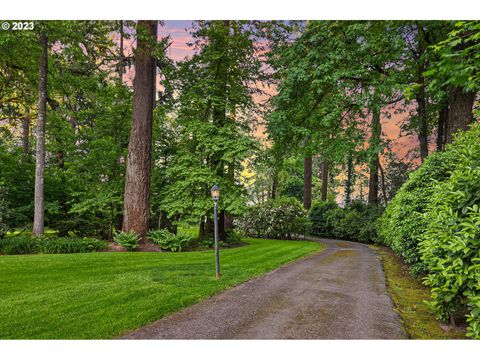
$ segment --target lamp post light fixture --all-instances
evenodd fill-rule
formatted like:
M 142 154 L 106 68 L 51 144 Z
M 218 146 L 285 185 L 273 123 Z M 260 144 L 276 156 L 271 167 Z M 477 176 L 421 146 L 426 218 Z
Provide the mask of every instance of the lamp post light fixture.
M 219 255 L 218 222 L 218 202 L 220 195 L 220 190 L 218 186 L 214 185 L 211 189 L 211 195 L 214 202 L 214 228 L 215 250 L 215 258 L 216 278 L 220 280 L 220 270 Z

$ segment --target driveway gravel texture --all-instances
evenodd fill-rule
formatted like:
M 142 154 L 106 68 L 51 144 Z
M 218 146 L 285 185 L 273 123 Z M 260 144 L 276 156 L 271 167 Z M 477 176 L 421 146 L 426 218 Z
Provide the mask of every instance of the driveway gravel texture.
M 151 324 L 125 334 L 123 339 L 402 339 L 406 338 L 399 315 L 395 311 L 392 302 L 387 293 L 385 278 L 379 257 L 367 245 L 339 240 L 315 239 L 327 246 L 325 250 L 281 267 L 271 272 L 230 289 L 209 299 L 163 318 Z

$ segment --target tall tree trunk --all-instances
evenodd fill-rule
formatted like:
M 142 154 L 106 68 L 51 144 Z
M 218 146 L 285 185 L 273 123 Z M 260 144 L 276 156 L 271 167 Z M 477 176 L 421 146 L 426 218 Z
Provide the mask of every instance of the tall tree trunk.
M 419 72 L 418 83 L 421 85 L 416 95 L 417 108 L 418 118 L 419 123 L 418 126 L 418 137 L 420 146 L 420 151 L 421 163 L 425 160 L 428 155 L 428 125 L 426 104 L 425 83 L 424 78 L 421 74 L 425 71 L 423 64 L 419 68 Z
M 347 160 L 347 177 L 345 183 L 345 204 L 348 205 L 351 201 L 351 197 L 353 190 L 353 158 L 352 154 L 349 154 Z
M 304 188 L 303 203 L 304 207 L 306 210 L 310 209 L 312 200 L 312 158 L 313 157 L 309 156 L 304 158 Z
M 453 134 L 460 130 L 464 131 L 468 129 L 468 125 L 473 121 L 473 115 L 472 113 L 475 96 L 475 92 L 466 92 L 460 87 L 453 87 L 451 90 L 449 102 L 450 107 L 449 108 L 448 120 L 446 136 L 446 143 L 451 143 L 453 139 Z
M 382 166 L 380 162 L 379 163 L 379 168 L 381 176 L 381 185 L 382 193 L 384 201 L 385 206 L 387 206 L 388 202 L 388 199 L 386 189 L 386 183 L 384 171 Z
M 125 58 L 123 48 L 124 50 L 124 24 L 123 20 L 119 20 L 119 28 L 120 40 L 119 44 L 118 67 L 118 76 L 117 80 L 120 87 L 123 86 L 124 62 Z M 115 226 L 117 230 L 123 229 L 123 217 L 122 206 L 119 204 L 115 204 Z M 114 176 L 117 177 L 121 176 L 119 171 L 121 163 L 121 155 L 117 155 L 116 162 L 114 170 Z M 115 133 L 116 131 L 116 143 L 119 148 L 124 148 L 121 139 L 121 131 L 120 127 L 117 127 Z
M 46 34 L 42 32 L 39 36 L 39 40 L 41 48 L 41 52 L 39 60 L 39 77 L 38 110 L 38 114 L 36 135 L 37 139 L 36 148 L 36 163 L 35 180 L 34 203 L 34 218 L 33 229 L 32 231 L 34 236 L 41 236 L 44 232 L 44 178 L 45 156 L 45 138 L 46 116 L 47 88 L 48 51 L 48 44 Z
M 224 227 L 225 231 L 232 230 L 234 229 L 234 216 L 228 213 L 225 213 L 224 222 Z M 234 171 L 234 164 L 233 162 L 228 165 L 228 173 L 229 181 L 231 181 L 231 183 L 234 183 L 235 172 Z
M 448 116 L 449 113 L 448 102 L 439 110 L 439 112 L 437 130 L 437 138 L 436 145 L 437 151 L 444 151 L 445 139 L 446 141 L 445 136 L 447 128 Z
M 28 156 L 29 150 L 29 146 L 30 126 L 30 121 L 31 123 L 30 114 L 30 109 L 28 106 L 25 111 L 25 115 L 23 120 L 22 123 L 22 149 L 24 154 Z
M 327 201 L 328 191 L 328 180 L 329 176 L 328 165 L 328 161 L 324 160 L 322 163 L 321 167 L 322 171 L 322 181 L 321 196 L 321 200 L 323 201 Z
M 278 190 L 279 181 L 279 177 L 278 170 L 276 169 L 274 169 L 273 177 L 272 182 L 271 195 L 271 199 L 276 199 Z
M 378 174 L 379 166 L 379 149 L 381 134 L 380 109 L 375 107 L 372 111 L 372 116 L 371 133 L 370 144 L 371 156 L 369 164 L 369 179 L 368 204 L 378 204 L 378 192 L 379 178 Z
M 419 64 L 417 70 L 417 81 L 419 88 L 416 94 L 418 121 L 418 135 L 421 160 L 422 164 L 428 155 L 428 129 L 427 106 L 425 86 L 425 79 L 423 75 L 425 71 L 425 58 L 422 56 L 425 52 L 425 41 L 424 37 L 426 33 L 426 29 L 421 29 L 417 23 L 417 29 L 419 34 L 418 43 Z
M 133 231 L 141 235 L 143 242 L 145 242 L 149 224 L 151 161 L 152 153 L 153 81 L 153 73 L 154 63 L 151 45 L 157 36 L 157 21 L 138 21 L 137 28 L 138 36 L 135 63 L 135 71 L 133 99 L 132 125 L 128 151 L 125 184 L 123 232 Z
M 124 48 L 124 31 L 123 20 L 119 20 L 119 32 L 120 36 L 119 49 L 118 70 L 117 68 L 118 74 L 118 79 L 120 86 L 123 82 L 124 64 L 124 58 L 125 60 L 123 48 Z

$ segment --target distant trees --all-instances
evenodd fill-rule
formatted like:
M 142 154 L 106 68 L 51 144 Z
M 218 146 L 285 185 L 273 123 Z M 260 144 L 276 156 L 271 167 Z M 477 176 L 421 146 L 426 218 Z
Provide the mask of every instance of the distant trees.
M 180 220 L 198 224 L 200 237 L 212 237 L 212 203 L 208 189 L 215 183 L 223 190 L 220 201 L 220 238 L 225 239 L 247 204 L 266 202 L 269 198 L 296 197 L 307 210 L 316 199 L 330 200 L 343 194 L 345 205 L 357 199 L 380 205 L 388 203 L 413 166 L 412 158 L 391 157 L 393 146 L 381 128 L 395 112 L 406 114 L 401 129 L 402 135 L 414 135 L 419 143 L 413 155 L 424 161 L 435 148 L 442 151 L 455 132 L 465 130 L 476 117 L 473 108 L 479 88 L 479 21 L 352 21 L 268 22 L 223 20 L 193 22 L 191 56 L 175 63 L 164 54 L 171 44 L 169 36 L 157 40 L 155 21 L 71 21 L 37 22 L 35 31 L 0 32 L 0 182 L 13 226 L 33 227 L 33 234 L 42 235 L 44 225 L 66 233 L 112 238 L 114 230 L 134 231 L 144 236 L 150 227 L 162 227 L 174 232 Z M 273 84 L 279 93 L 259 106 L 257 95 L 265 95 L 261 87 Z M 136 70 L 133 86 L 125 79 L 127 70 Z M 136 50 L 131 54 L 124 45 L 136 39 Z M 267 141 L 258 141 L 264 122 Z M 158 68 L 161 85 L 157 90 L 154 77 Z
M 478 26 L 478 22 L 460 22 L 454 26 L 454 22 L 441 21 L 312 21 L 298 31 L 294 40 L 274 50 L 271 65 L 275 69 L 279 92 L 272 100 L 273 109 L 267 121 L 270 139 L 281 147 L 289 144 L 290 153 L 296 153 L 304 159 L 316 154 L 324 158 L 331 170 L 340 165 L 347 169 L 345 188 L 346 202 L 351 202 L 354 172 L 352 164 L 368 163 L 368 202 L 372 204 L 386 203 L 389 199 L 383 162 L 387 160 L 385 150 L 388 144 L 382 133 L 382 122 L 390 116 L 393 110 L 408 111 L 410 116 L 402 127 L 406 134 L 416 134 L 418 141 L 418 152 L 422 161 L 429 155 L 431 133 L 437 132 L 436 147 L 440 150 L 450 141 L 453 133 L 459 129 L 465 130 L 473 118 L 472 110 L 476 89 L 471 79 L 478 75 Z M 308 161 L 305 161 L 304 203 L 309 204 Z M 321 181 L 326 184 L 329 177 L 324 175 Z

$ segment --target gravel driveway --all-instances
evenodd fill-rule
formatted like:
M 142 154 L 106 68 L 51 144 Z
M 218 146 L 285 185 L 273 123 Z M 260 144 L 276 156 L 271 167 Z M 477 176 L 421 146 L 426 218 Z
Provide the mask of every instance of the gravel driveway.
M 294 262 L 217 295 L 209 299 L 159 320 L 149 325 L 125 334 L 123 338 L 128 339 L 401 339 L 406 337 L 399 318 L 387 293 L 384 275 L 380 261 L 374 251 L 364 245 L 345 241 L 317 239 L 327 247 L 324 251 Z

